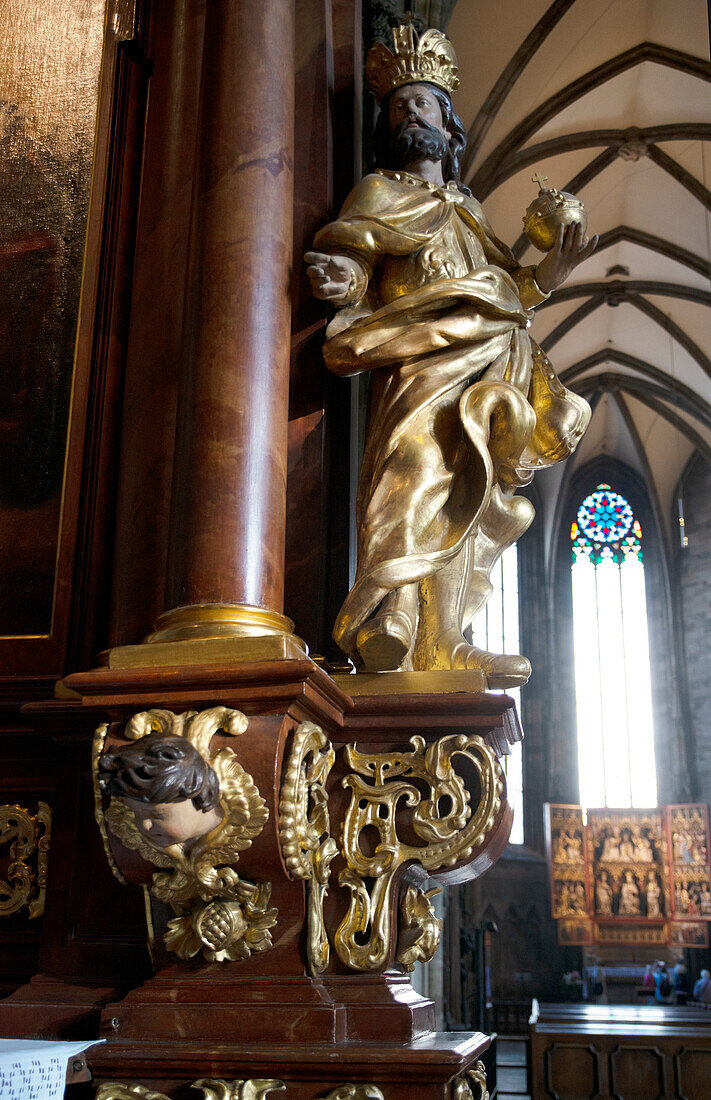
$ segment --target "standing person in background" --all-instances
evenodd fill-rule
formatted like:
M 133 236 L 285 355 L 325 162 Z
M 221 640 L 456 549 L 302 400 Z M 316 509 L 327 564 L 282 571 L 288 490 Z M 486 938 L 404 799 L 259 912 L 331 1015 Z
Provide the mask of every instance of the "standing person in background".
M 661 960 L 657 962 L 656 967 L 653 973 L 655 984 L 655 1002 L 658 1004 L 668 1004 L 672 1003 L 675 995 L 674 988 L 667 970 L 665 961 Z
M 674 969 L 674 982 L 677 1005 L 686 1005 L 689 995 L 689 985 L 687 968 L 684 962 L 678 962 Z
M 693 990 L 693 1000 L 703 1004 L 711 1004 L 711 972 L 707 969 L 702 969 L 700 977 L 695 984 Z

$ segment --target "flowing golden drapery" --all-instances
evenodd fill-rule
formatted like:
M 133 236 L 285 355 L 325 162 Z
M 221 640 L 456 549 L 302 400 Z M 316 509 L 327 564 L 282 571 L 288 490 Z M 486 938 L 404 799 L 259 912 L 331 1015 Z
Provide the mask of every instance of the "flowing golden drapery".
M 356 657 L 356 634 L 388 593 L 437 573 L 486 528 L 489 542 L 516 507 L 513 491 L 530 480 L 535 470 L 561 460 L 574 450 L 589 421 L 589 405 L 558 382 L 545 355 L 528 337 L 532 308 L 546 297 L 535 284 L 534 269 L 519 267 L 509 250 L 494 235 L 479 204 L 452 184 L 442 189 L 413 175 L 382 171 L 366 177 L 351 194 L 338 220 L 321 230 L 314 244 L 319 251 L 348 256 L 355 266 L 348 301 L 330 324 L 323 355 L 329 368 L 342 376 L 372 370 L 369 420 L 358 494 L 358 563 L 355 583 L 339 614 L 333 636 L 346 653 Z M 473 612 L 465 596 L 458 611 L 460 630 L 467 626 Z

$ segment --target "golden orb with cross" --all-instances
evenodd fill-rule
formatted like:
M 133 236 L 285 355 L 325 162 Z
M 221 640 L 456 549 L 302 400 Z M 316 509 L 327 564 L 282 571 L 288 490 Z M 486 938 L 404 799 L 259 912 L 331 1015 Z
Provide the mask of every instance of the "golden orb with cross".
M 539 188 L 539 193 L 526 210 L 523 220 L 525 233 L 531 243 L 538 249 L 545 252 L 549 251 L 555 244 L 559 228 L 578 223 L 582 225 L 584 234 L 587 229 L 587 215 L 583 204 L 572 194 L 544 186 L 549 179 L 538 172 L 531 179 Z

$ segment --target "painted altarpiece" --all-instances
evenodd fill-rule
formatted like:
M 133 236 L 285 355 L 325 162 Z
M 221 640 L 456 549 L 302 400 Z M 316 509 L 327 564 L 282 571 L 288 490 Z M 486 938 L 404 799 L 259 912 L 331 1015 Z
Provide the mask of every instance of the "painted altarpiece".
M 581 806 L 548 804 L 545 809 L 546 843 L 550 874 L 552 914 L 558 923 L 559 942 L 566 944 L 670 944 L 689 947 L 708 947 L 708 923 L 711 919 L 708 806 L 701 804 L 677 804 L 648 809 L 588 809 L 586 817 Z

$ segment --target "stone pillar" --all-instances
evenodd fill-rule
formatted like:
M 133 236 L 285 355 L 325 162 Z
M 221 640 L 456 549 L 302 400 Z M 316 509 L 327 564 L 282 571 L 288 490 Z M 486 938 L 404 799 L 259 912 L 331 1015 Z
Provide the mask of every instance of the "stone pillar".
M 288 656 L 303 651 L 283 613 L 283 593 L 290 328 L 289 282 L 292 259 L 294 67 L 294 0 L 211 0 L 207 7 L 203 55 L 199 133 L 193 195 L 191 255 L 184 335 L 185 360 L 181 388 L 171 511 L 171 532 L 165 608 L 150 642 L 237 636 L 249 640 L 246 656 Z M 271 638 L 263 653 L 254 647 L 257 638 Z

